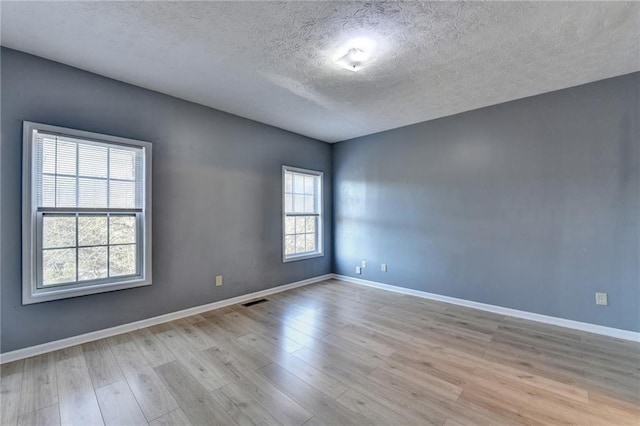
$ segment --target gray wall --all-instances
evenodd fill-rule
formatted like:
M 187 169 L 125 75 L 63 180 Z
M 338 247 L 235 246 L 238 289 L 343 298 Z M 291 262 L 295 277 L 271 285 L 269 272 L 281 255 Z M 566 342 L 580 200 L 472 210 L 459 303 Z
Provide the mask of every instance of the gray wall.
M 639 122 L 640 72 L 612 79 L 477 110 L 345 142 L 334 145 L 334 272 L 355 277 L 355 266 L 364 258 L 369 264 L 359 278 L 501 306 L 640 332 L 640 226 L 640 143 Z M 609 307 L 595 306 L 595 291 L 609 293 Z M 388 263 L 388 273 L 380 272 L 380 263 Z
M 0 168 L 2 221 L 1 322 L 1 351 L 5 352 L 272 287 L 331 272 L 332 247 L 330 214 L 324 222 L 326 248 L 324 257 L 285 264 L 281 262 L 281 164 L 324 171 L 325 187 L 324 210 L 331 213 L 331 145 L 235 116 L 11 50 L 1 49 L 1 126 L 2 146 Z M 153 286 L 25 306 L 21 306 L 21 133 L 22 119 L 153 142 Z M 216 273 L 225 275 L 225 285 L 217 289 L 213 284 Z

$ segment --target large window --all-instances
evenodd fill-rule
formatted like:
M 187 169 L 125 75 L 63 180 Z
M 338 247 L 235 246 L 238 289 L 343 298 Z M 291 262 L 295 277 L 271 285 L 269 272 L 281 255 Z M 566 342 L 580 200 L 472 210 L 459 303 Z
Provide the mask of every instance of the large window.
M 28 122 L 24 122 L 23 217 L 23 303 L 27 304 L 151 284 L 151 143 Z
M 322 239 L 322 172 L 313 171 L 283 166 L 283 261 L 286 262 L 320 256 L 323 254 Z

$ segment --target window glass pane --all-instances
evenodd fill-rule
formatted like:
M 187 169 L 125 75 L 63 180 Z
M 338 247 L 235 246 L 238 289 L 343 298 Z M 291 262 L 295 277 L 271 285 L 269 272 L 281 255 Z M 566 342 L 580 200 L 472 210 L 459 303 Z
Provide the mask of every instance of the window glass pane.
M 295 250 L 296 253 L 300 253 L 305 252 L 306 242 L 305 238 L 305 234 L 300 234 L 302 235 L 296 235 Z
M 305 251 L 309 252 L 314 251 L 315 251 L 315 234 L 306 234 L 306 247 Z
M 287 172 L 285 172 L 285 192 L 291 193 L 293 188 L 293 178 L 291 173 Z
M 288 212 L 293 212 L 293 195 L 289 194 L 285 194 L 285 212 L 290 213 Z
M 56 207 L 76 207 L 76 177 L 71 177 L 57 176 L 55 186 L 56 184 Z
M 55 139 L 46 138 L 42 140 L 42 173 L 50 173 L 54 174 L 56 171 L 56 143 Z
M 305 231 L 305 217 L 295 217 L 295 224 L 296 222 L 295 231 L 297 233 L 304 233 Z
M 114 208 L 136 208 L 135 186 L 135 182 L 110 181 L 109 207 Z
M 42 219 L 43 221 L 43 248 L 75 247 L 76 243 L 76 220 L 75 216 L 48 215 L 44 215 Z
M 121 216 L 110 216 L 109 239 L 109 244 L 121 244 L 136 243 L 136 220 L 135 216 Z
M 69 282 L 74 282 L 76 278 L 76 251 L 75 247 L 70 249 L 61 249 L 43 250 L 43 285 L 48 285 Z
M 107 207 L 107 181 L 98 179 L 83 178 L 79 178 L 78 182 L 79 188 L 78 201 L 79 207 L 90 208 L 98 208 Z
M 294 198 L 294 207 L 293 211 L 299 213 L 304 212 L 304 204 L 305 200 L 304 199 L 304 195 L 297 195 L 297 194 L 293 196 Z
M 315 197 L 312 195 L 308 195 L 304 196 L 304 204 L 305 202 L 304 208 L 304 212 L 307 213 L 315 213 Z
M 285 220 L 285 234 L 294 234 L 295 232 L 295 217 L 286 217 Z
M 306 224 L 305 232 L 310 233 L 315 233 L 317 217 L 307 217 Z
M 314 194 L 315 192 L 314 187 L 315 189 L 315 180 L 316 178 L 312 176 L 305 176 L 304 179 L 304 192 L 307 194 Z
M 56 189 L 55 176 L 49 176 L 45 175 L 42 176 L 41 187 L 39 195 L 38 205 L 45 207 L 56 207 Z
M 84 144 L 80 144 L 78 153 L 79 157 L 78 161 L 79 165 L 79 175 L 86 176 L 107 178 L 107 148 L 103 146 Z
M 107 245 L 107 216 L 99 216 L 81 215 L 78 219 L 78 245 L 82 246 L 99 245 Z
M 294 178 L 293 183 L 294 181 L 294 192 L 300 194 L 304 193 L 304 176 L 298 174 L 294 174 L 293 176 Z
M 123 245 L 121 246 L 109 246 L 109 276 L 136 275 L 136 245 Z
M 63 174 L 76 175 L 76 156 L 77 144 L 73 142 L 58 139 L 57 146 L 56 161 L 57 159 L 57 167 L 56 174 Z
M 110 148 L 110 162 L 109 177 L 113 179 L 118 179 L 135 180 L 136 175 L 135 166 L 136 162 L 135 161 L 136 154 L 134 151 L 114 148 Z
M 287 255 L 296 253 L 295 252 L 295 236 L 291 235 L 287 235 L 289 236 L 285 236 L 285 254 Z
M 78 248 L 78 280 L 92 280 L 107 277 L 107 247 L 87 247 L 85 248 Z

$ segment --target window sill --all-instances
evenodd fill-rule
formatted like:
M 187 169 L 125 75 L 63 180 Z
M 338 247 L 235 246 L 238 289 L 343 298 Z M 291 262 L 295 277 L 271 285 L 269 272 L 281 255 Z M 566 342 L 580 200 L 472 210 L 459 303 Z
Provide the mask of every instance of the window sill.
M 323 252 L 319 252 L 321 253 L 305 254 L 297 256 L 292 256 L 283 258 L 283 263 L 287 263 L 301 260 L 305 260 L 313 258 L 321 257 L 325 256 Z
M 35 289 L 24 291 L 22 304 L 25 305 L 70 298 L 125 289 L 151 285 L 151 279 L 136 277 L 131 279 L 122 281 L 115 283 L 108 283 L 89 285 L 70 288 L 58 287 Z

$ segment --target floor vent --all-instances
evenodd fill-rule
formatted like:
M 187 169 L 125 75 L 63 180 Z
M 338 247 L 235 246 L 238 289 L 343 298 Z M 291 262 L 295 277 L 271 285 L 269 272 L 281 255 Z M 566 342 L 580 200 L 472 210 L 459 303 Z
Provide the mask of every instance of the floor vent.
M 263 299 L 260 299 L 252 301 L 242 304 L 242 306 L 247 307 L 249 307 L 258 304 L 263 303 L 268 301 L 268 299 L 267 299 L 261 298 Z

